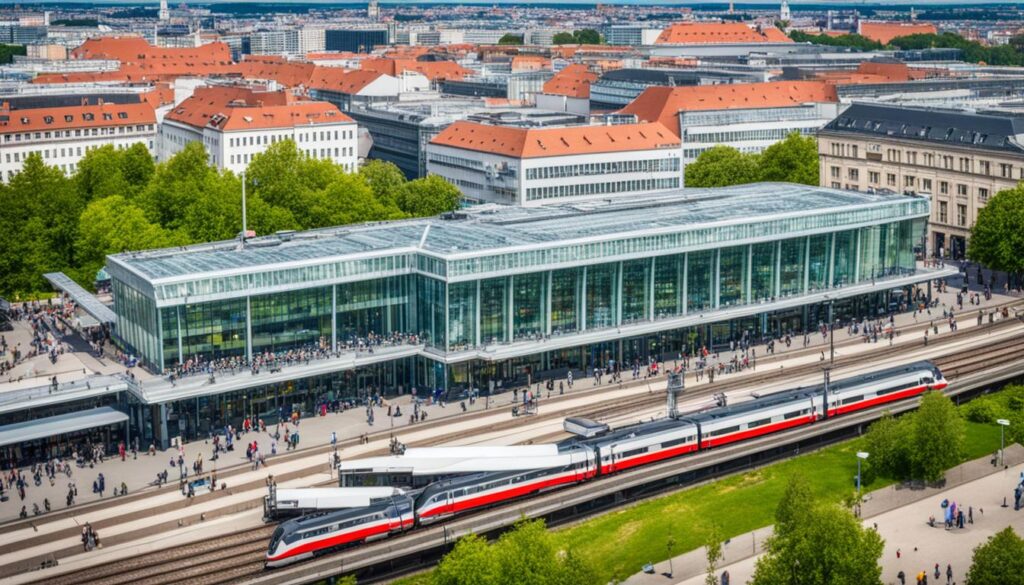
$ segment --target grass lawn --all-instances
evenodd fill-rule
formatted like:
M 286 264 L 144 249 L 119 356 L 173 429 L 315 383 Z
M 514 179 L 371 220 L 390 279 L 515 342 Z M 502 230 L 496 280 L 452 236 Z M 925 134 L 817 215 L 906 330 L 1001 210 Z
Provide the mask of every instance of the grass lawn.
M 729 538 L 772 524 L 776 507 L 791 476 L 802 473 L 808 480 L 817 497 L 838 502 L 853 492 L 856 472 L 856 451 L 863 449 L 863 439 L 858 438 L 833 445 L 749 472 L 736 475 L 620 509 L 553 532 L 556 543 L 562 549 L 571 548 L 596 570 L 602 583 L 615 579 L 621 580 L 639 571 L 644 563 L 663 561 L 670 556 L 667 544 L 670 534 L 675 540 L 672 556 L 700 547 L 712 519 L 724 537 Z M 999 447 L 1000 433 L 997 425 L 968 422 L 966 426 L 964 462 L 994 453 Z M 402 585 L 429 584 L 429 572 L 399 580 Z M 864 486 L 866 492 L 893 484 L 891 479 L 877 478 Z

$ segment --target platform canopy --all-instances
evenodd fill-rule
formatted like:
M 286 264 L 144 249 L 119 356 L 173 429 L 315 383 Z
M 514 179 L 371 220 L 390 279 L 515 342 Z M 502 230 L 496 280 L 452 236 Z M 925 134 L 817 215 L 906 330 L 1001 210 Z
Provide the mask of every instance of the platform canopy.
M 116 315 L 111 309 L 65 274 L 61 272 L 47 273 L 43 275 L 55 288 L 67 294 L 73 300 L 89 315 L 101 323 L 116 323 Z
M 82 411 L 64 414 L 18 423 L 0 426 L 0 447 L 7 446 L 64 434 L 124 422 L 129 419 L 126 414 L 108 406 Z

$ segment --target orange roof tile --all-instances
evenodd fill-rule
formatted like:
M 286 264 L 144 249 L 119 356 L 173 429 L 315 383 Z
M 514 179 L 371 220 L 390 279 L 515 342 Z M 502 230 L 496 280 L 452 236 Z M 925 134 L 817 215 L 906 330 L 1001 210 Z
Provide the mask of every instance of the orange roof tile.
M 544 84 L 542 92 L 546 94 L 561 95 L 577 98 L 590 98 L 590 85 L 598 79 L 598 75 L 590 71 L 584 64 L 571 64 L 560 71 Z
M 513 73 L 518 72 L 545 70 L 550 70 L 552 66 L 551 60 L 545 57 L 538 55 L 516 55 L 511 60 L 511 70 Z
M 192 96 L 185 100 L 166 115 L 165 119 L 200 128 L 210 127 L 225 131 L 278 128 L 289 128 L 314 124 L 352 122 L 351 118 L 341 112 L 335 105 L 325 102 L 300 100 L 287 91 L 275 92 L 260 92 L 244 87 L 201 87 L 196 89 Z
M 860 21 L 858 28 L 858 33 L 863 36 L 872 40 L 885 44 L 889 43 L 894 38 L 916 34 L 937 34 L 937 29 L 934 24 L 926 23 L 892 22 L 882 22 Z
M 101 104 L 65 107 L 39 108 L 20 110 L 11 110 L 5 102 L 0 108 L 0 134 L 6 134 L 30 131 L 46 131 L 146 124 L 156 124 L 155 108 L 148 102 L 144 101 L 139 103 L 129 104 L 105 103 Z
M 355 70 L 346 70 L 330 67 L 317 67 L 309 81 L 308 88 L 313 88 L 349 94 L 355 94 L 385 74 L 377 71 Z
M 535 128 L 524 128 L 496 126 L 466 121 L 458 121 L 449 126 L 434 138 L 430 143 L 445 146 L 518 158 L 534 158 L 673 148 L 679 148 L 680 140 L 659 123 Z
M 302 86 L 307 86 L 314 73 L 316 67 L 313 63 L 297 62 L 291 62 L 278 58 L 247 58 L 238 65 L 238 71 L 245 79 L 266 81 L 273 80 L 286 87 L 292 88 Z
M 755 43 L 768 42 L 772 43 L 793 42 L 781 31 L 774 27 L 767 27 L 760 29 L 755 29 L 742 23 L 683 22 L 672 25 L 662 31 L 655 44 L 707 44 L 730 43 Z
M 406 70 L 420 73 L 432 81 L 441 79 L 454 80 L 460 80 L 473 72 L 452 61 L 418 61 L 414 59 L 394 58 L 371 58 L 365 59 L 361 62 L 360 69 L 368 71 L 374 71 L 398 77 Z
M 834 86 L 822 81 L 789 81 L 779 82 L 673 87 L 656 86 L 648 88 L 619 112 L 626 114 L 634 114 L 642 121 L 659 121 L 674 133 L 679 134 L 678 112 L 723 109 L 758 108 L 791 106 L 811 102 L 834 102 L 838 100 Z

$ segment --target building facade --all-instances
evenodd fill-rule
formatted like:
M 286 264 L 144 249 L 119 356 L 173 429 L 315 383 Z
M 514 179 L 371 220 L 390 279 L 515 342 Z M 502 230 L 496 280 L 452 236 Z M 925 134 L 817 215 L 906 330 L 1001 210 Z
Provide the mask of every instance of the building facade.
M 727 347 L 730 341 L 803 333 L 835 318 L 859 318 L 899 310 L 922 283 L 955 270 L 918 268 L 912 251 L 924 231 L 930 203 L 926 198 L 849 192 L 790 184 L 756 184 L 724 189 L 679 191 L 621 201 L 541 207 L 483 207 L 441 217 L 326 229 L 188 247 L 108 256 L 114 299 L 116 344 L 158 372 L 177 372 L 181 366 L 223 361 L 216 373 L 147 381 L 130 393 L 142 401 L 128 407 L 135 433 L 165 445 L 176 434 L 191 439 L 250 415 L 274 422 L 283 412 L 312 411 L 323 401 L 409 393 L 456 396 L 468 389 L 494 390 L 559 377 L 655 359 L 673 360 L 701 349 Z M 318 357 L 281 367 L 278 357 L 314 347 Z M 247 367 L 260 359 L 263 368 Z
M 88 151 L 108 144 L 120 149 L 127 148 L 137 143 L 143 144 L 150 152 L 154 151 L 157 123 L 154 107 L 144 100 L 133 103 L 106 103 L 101 99 L 91 105 L 84 105 L 45 107 L 12 107 L 9 101 L 0 106 L 0 181 L 6 182 L 19 171 L 30 153 L 38 153 L 47 165 L 56 166 L 66 173 L 75 173 L 77 165 Z M 45 98 L 38 101 L 45 103 Z
M 431 140 L 427 147 L 427 173 L 438 175 L 459 188 L 470 203 L 498 203 L 514 205 L 535 205 L 593 197 L 621 197 L 680 188 L 681 182 L 678 139 L 660 123 L 532 128 L 501 127 L 459 120 Z
M 389 44 L 390 38 L 388 29 L 338 29 L 325 31 L 325 50 L 330 51 L 369 53 L 376 47 Z
M 207 150 L 210 164 L 239 173 L 244 171 L 253 158 L 272 144 L 287 139 L 293 140 L 300 151 L 313 158 L 329 159 L 353 173 L 358 167 L 357 124 L 330 103 L 299 100 L 288 92 L 264 92 L 242 87 L 199 87 L 190 97 L 173 108 L 164 118 L 159 130 L 159 160 L 167 160 L 191 142 L 201 142 Z
M 819 132 L 820 182 L 824 186 L 863 191 L 918 194 L 932 199 L 927 249 L 930 256 L 959 259 L 964 257 L 970 228 L 989 199 L 1001 190 L 1015 187 L 1024 177 L 1024 117 L 1007 113 L 978 113 L 855 103 Z

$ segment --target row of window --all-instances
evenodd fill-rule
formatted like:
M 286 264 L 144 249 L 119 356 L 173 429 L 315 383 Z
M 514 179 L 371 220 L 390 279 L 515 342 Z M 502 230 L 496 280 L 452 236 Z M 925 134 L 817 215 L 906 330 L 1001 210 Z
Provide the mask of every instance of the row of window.
M 261 134 L 246 136 L 231 137 L 228 144 L 232 147 L 268 145 L 279 142 L 286 139 L 292 138 L 298 143 L 321 140 L 320 141 L 331 140 L 333 135 L 333 140 L 348 140 L 354 138 L 354 130 L 325 130 L 327 131 L 301 132 L 294 136 Z
M 684 139 L 684 143 L 704 143 L 714 145 L 748 141 L 762 141 L 766 140 L 777 141 L 784 140 L 790 133 L 797 132 L 803 135 L 811 135 L 815 134 L 815 128 L 807 127 L 797 128 L 769 128 L 742 130 L 719 131 L 704 133 L 687 133 Z
M 354 147 L 347 147 L 341 148 L 335 147 L 332 152 L 331 148 L 311 149 L 304 149 L 303 152 L 308 156 L 312 158 L 328 158 L 332 157 L 336 159 L 343 156 L 347 157 L 354 156 Z M 244 154 L 230 155 L 230 164 L 248 164 L 256 154 L 250 153 Z M 345 169 L 351 171 L 352 169 L 347 168 Z
M 919 178 L 913 175 L 904 175 L 904 180 L 902 186 L 898 185 L 896 173 L 886 173 L 886 186 L 893 189 L 902 188 L 907 191 L 918 191 L 924 193 L 932 193 L 933 183 L 932 179 L 926 178 Z M 970 198 L 970 187 L 966 184 L 956 183 L 956 193 L 959 198 Z M 985 187 L 978 187 L 977 192 L 979 202 L 983 204 L 987 202 L 990 195 L 990 189 Z M 880 185 L 880 172 L 874 171 L 868 171 L 868 183 L 874 187 Z M 837 180 L 832 183 L 833 187 L 838 188 L 841 170 L 837 165 L 830 168 L 831 178 Z M 950 191 L 950 183 L 946 181 L 938 181 L 938 193 L 949 195 Z M 851 181 L 860 181 L 859 169 L 851 168 L 847 170 L 847 179 Z M 855 184 L 852 189 L 859 189 Z
M 65 130 L 25 133 L 4 134 L 4 143 L 38 140 L 45 140 L 57 138 L 64 138 L 120 134 L 131 134 L 141 132 L 151 132 L 155 129 L 151 123 L 150 125 L 121 126 L 109 126 L 71 130 Z
M 962 227 L 967 227 L 967 206 L 964 204 L 956 204 L 956 225 Z M 939 223 L 948 224 L 948 203 L 940 200 L 937 207 L 937 220 Z
M 543 187 L 527 188 L 527 200 L 536 200 L 589 195 L 636 192 L 659 190 L 676 189 L 680 187 L 680 180 L 677 176 L 673 178 L 651 179 L 642 179 L 595 183 L 586 183 L 566 184 Z
M 452 168 L 461 168 L 473 170 L 477 170 L 482 169 L 483 165 L 482 161 L 444 154 L 430 153 L 429 158 L 429 163 Z M 515 168 L 511 166 L 511 170 L 514 172 Z
M 998 163 L 987 160 L 978 160 L 969 156 L 956 156 L 914 151 L 897 148 L 886 148 L 885 153 L 885 161 L 901 164 L 905 163 L 915 165 L 953 170 L 965 173 L 973 173 L 989 176 L 995 176 L 1012 179 L 1016 177 L 1024 179 L 1024 166 L 1017 168 L 1011 163 Z M 859 158 L 858 145 L 832 142 L 830 146 L 830 153 L 834 156 L 852 158 Z M 866 153 L 866 157 L 882 161 L 882 153 L 880 148 L 875 148 Z
M 56 158 L 64 158 L 70 156 L 79 158 L 83 156 L 83 149 L 85 153 L 105 145 L 97 144 L 92 144 L 84 147 L 80 146 L 74 147 L 65 147 L 49 149 L 42 149 L 31 151 L 27 151 L 23 153 L 19 151 L 5 153 L 5 163 L 19 163 L 24 161 L 33 153 L 38 153 L 44 160 L 48 160 Z M 130 147 L 130 144 L 121 143 L 115 145 L 118 150 Z M 148 148 L 153 149 L 153 144 L 150 140 Z
M 551 166 L 526 169 L 526 179 L 530 180 L 611 174 L 645 172 L 643 173 L 666 172 L 678 172 L 680 168 L 680 162 L 677 157 L 666 158 L 619 161 Z

